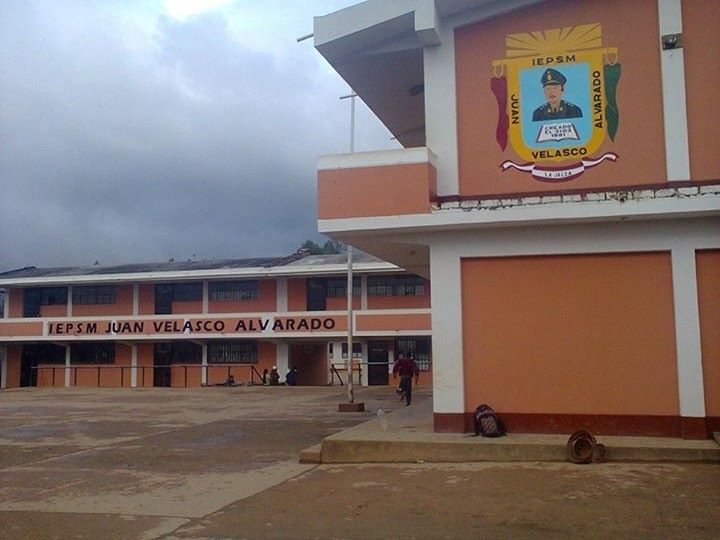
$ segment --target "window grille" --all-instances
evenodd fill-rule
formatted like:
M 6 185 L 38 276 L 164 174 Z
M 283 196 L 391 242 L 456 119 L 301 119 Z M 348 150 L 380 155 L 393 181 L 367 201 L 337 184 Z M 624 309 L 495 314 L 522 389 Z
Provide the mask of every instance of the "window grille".
M 425 282 L 423 278 L 413 275 L 402 275 L 398 276 L 372 276 L 368 278 L 368 296 L 423 296 L 425 293 Z
M 190 282 L 186 283 L 176 283 L 172 284 L 172 301 L 202 301 L 202 297 L 203 293 L 202 288 L 202 283 L 198 282 Z
M 210 300 L 215 301 L 250 300 L 258 299 L 258 281 L 252 280 L 242 281 L 212 282 L 209 285 L 209 296 Z
M 396 358 L 398 358 L 402 355 L 410 355 L 414 360 L 420 371 L 429 371 L 431 366 L 430 357 L 430 341 L 427 339 L 417 339 L 401 338 L 396 341 L 395 354 Z
M 115 304 L 117 300 L 117 288 L 113 286 L 83 286 L 73 288 L 73 304 L 82 305 L 109 304 Z
M 71 363 L 76 364 L 113 364 L 115 361 L 115 344 L 103 342 L 101 343 L 82 342 L 71 345 Z
M 328 278 L 326 281 L 326 297 L 347 297 L 347 278 Z M 353 296 L 358 297 L 361 295 L 361 283 L 359 278 L 353 278 Z
M 353 358 L 362 358 L 362 344 L 358 342 L 353 342 Z M 343 342 L 342 347 L 341 354 L 343 359 L 347 359 L 347 355 L 348 349 L 347 342 Z
M 229 363 L 233 363 L 256 364 L 258 360 L 258 347 L 256 342 L 252 341 L 228 341 L 224 342 L 211 343 L 208 347 L 208 363 L 220 364 Z

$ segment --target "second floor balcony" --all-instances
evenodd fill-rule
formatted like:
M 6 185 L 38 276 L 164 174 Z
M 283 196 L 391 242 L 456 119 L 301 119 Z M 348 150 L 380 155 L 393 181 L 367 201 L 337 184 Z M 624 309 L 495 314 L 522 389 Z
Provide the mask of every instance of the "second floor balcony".
M 434 155 L 427 147 L 385 151 L 332 155 L 320 158 L 318 166 L 318 219 L 329 220 L 417 214 L 430 214 L 437 189 L 437 179 Z

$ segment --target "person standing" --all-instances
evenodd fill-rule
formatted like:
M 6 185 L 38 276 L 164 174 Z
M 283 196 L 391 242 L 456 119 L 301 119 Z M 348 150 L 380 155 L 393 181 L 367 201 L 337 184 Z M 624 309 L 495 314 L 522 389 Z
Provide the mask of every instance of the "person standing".
M 298 370 L 297 368 L 293 366 L 288 372 L 286 376 L 286 385 L 289 386 L 296 386 L 297 384 L 297 380 Z
M 411 405 L 412 393 L 412 379 L 415 378 L 415 385 L 418 385 L 419 375 L 419 369 L 417 365 L 414 361 L 411 356 L 407 355 L 401 354 L 393 367 L 393 379 L 396 379 L 399 374 L 400 378 L 400 388 L 402 397 L 404 397 L 406 402 L 406 406 Z

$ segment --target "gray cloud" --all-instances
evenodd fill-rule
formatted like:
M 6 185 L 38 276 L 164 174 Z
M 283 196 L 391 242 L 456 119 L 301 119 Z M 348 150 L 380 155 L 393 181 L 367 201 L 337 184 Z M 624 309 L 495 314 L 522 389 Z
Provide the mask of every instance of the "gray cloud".
M 346 150 L 348 105 L 337 98 L 348 90 L 309 43 L 296 44 L 294 38 L 310 30 L 313 16 L 353 2 L 315 2 L 278 27 L 278 12 L 267 14 L 267 28 L 246 37 L 231 26 L 232 19 L 262 8 L 246 1 L 223 13 L 209 13 L 180 21 L 138 10 L 131 15 L 102 3 L 48 1 L 29 3 L 9 2 L 0 12 L 0 270 L 32 264 L 43 266 L 144 261 L 168 259 L 237 257 L 286 254 L 315 232 L 315 166 L 317 155 Z M 389 135 L 366 114 L 358 119 L 360 150 L 390 147 Z M 265 32 L 272 48 L 256 39 Z M 261 25 L 265 14 L 252 12 Z

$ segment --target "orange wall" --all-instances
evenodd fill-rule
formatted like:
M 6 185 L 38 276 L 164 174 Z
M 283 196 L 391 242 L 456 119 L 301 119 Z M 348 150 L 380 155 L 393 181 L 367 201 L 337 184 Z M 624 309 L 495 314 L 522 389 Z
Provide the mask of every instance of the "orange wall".
M 430 199 L 436 193 L 436 170 L 430 163 L 417 163 L 400 165 L 324 170 L 318 171 L 318 219 L 327 219 L 429 213 L 431 208 Z
M 41 336 L 43 333 L 43 322 L 16 322 L 18 323 L 2 322 L 0 319 L 0 336 Z
M 272 312 L 276 311 L 277 301 L 277 288 L 275 280 L 260 280 L 258 286 L 258 298 L 254 299 L 231 301 L 209 301 L 209 313 L 268 312 Z
M 113 368 L 109 368 L 109 364 L 94 365 L 92 364 L 84 364 L 76 366 L 73 370 L 71 377 L 71 385 L 79 387 L 98 387 L 98 366 L 100 369 L 99 387 L 120 387 L 122 377 L 123 386 L 130 387 L 131 377 L 131 369 L 128 367 L 124 368 L 121 377 L 121 370 L 119 367 Z
M 720 178 L 720 124 L 720 100 L 717 95 L 720 87 L 720 48 L 720 3 L 716 0 L 684 0 L 682 4 L 683 34 L 684 42 L 683 46 L 686 81 L 687 109 L 692 180 L 707 180 Z M 709 50 L 715 53 L 708 54 Z
M 342 297 L 330 297 L 326 298 L 326 311 L 340 311 L 347 310 L 347 295 Z M 361 296 L 353 296 L 353 309 L 357 310 L 361 309 Z
M 305 311 L 307 307 L 307 286 L 305 278 L 299 279 L 287 279 L 288 303 L 288 311 Z
M 706 412 L 706 416 L 720 417 L 720 341 L 719 337 L 720 321 L 720 250 L 713 250 L 709 251 L 699 251 L 696 256 L 701 335 L 701 343 Z
M 659 183 L 666 181 L 661 91 L 657 0 L 605 0 L 601 3 L 594 0 L 550 0 L 541 4 L 456 30 L 456 51 L 457 112 L 460 195 L 479 195 L 556 190 L 560 187 L 577 189 L 623 185 Z M 577 179 L 561 184 L 547 183 L 533 180 L 530 174 L 513 170 L 502 172 L 500 166 L 505 160 L 524 161 L 516 156 L 509 141 L 504 153 L 496 142 L 497 102 L 489 86 L 493 75 L 492 61 L 506 58 L 505 37 L 510 34 L 547 30 L 599 22 L 602 26 L 602 47 L 617 47 L 622 71 L 618 87 L 619 128 L 614 142 L 607 136 L 596 156 L 610 150 L 620 155 L 616 163 L 607 162 L 587 171 Z M 709 115 L 707 121 L 710 125 L 717 116 Z M 703 51 L 709 50 L 706 43 L 701 43 Z M 703 107 L 703 102 L 698 102 L 697 108 Z M 710 26 L 708 32 L 717 32 Z M 709 146 L 717 148 L 715 141 Z M 715 81 L 710 88 L 718 87 Z
M 90 316 L 117 315 L 132 315 L 133 309 L 133 285 L 117 286 L 117 300 L 115 304 L 80 305 L 73 303 L 72 310 L 73 317 Z
M 137 361 L 138 367 L 143 366 L 152 366 L 154 362 L 154 344 L 150 343 L 137 344 Z M 143 371 L 142 369 L 138 369 L 137 376 L 137 383 L 138 387 L 153 387 L 153 368 L 148 368 Z
M 472 411 L 479 403 L 487 403 L 500 412 L 517 413 L 631 415 L 679 415 L 671 265 L 669 253 L 595 255 L 468 259 L 462 261 L 462 307 L 466 411 Z
M 40 315 L 43 317 L 66 317 L 68 312 L 66 303 L 62 305 L 44 305 L 40 307 Z
M 23 316 L 23 307 L 24 289 L 20 288 L 16 288 L 12 289 L 9 289 L 8 294 L 5 301 L 9 302 L 9 318 L 19 318 Z
M 65 377 L 65 366 L 58 364 L 38 364 L 37 387 L 64 387 Z
M 148 314 L 154 314 L 155 310 L 154 295 L 154 284 L 139 284 L 139 314 L 143 315 Z
M 431 326 L 431 316 L 428 312 L 427 314 L 406 314 L 398 315 L 394 314 L 382 315 L 375 314 L 369 315 L 357 315 L 357 331 L 391 331 L 430 330 Z
M 73 369 L 71 373 L 71 385 L 81 387 L 98 387 L 98 367 L 99 369 L 99 386 L 104 387 L 126 387 L 131 387 L 131 347 L 116 342 L 115 347 L 115 362 L 112 364 L 73 364 Z M 56 376 L 56 386 L 58 386 L 57 381 L 57 373 Z
M 173 314 L 197 314 L 202 313 L 203 301 L 173 301 L 171 310 Z

